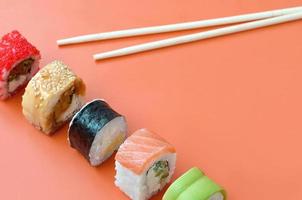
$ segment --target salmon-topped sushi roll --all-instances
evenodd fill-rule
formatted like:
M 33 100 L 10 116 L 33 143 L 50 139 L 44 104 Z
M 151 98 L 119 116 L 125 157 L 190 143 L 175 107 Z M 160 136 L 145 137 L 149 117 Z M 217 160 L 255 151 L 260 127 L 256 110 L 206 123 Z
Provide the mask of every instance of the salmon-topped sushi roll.
M 116 155 L 116 179 L 115 184 L 126 194 L 133 200 L 146 200 L 148 199 L 162 189 L 170 180 L 175 170 L 176 152 L 174 147 L 159 136 L 146 129 L 140 129 L 131 135 L 120 147 Z

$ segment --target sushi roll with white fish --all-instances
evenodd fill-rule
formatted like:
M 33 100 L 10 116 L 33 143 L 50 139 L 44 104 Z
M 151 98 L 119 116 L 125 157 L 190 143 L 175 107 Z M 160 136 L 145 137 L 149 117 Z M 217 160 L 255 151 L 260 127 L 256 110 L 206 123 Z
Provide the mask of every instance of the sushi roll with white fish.
M 82 80 L 78 77 L 61 61 L 54 61 L 47 65 L 38 72 L 30 81 L 25 90 L 22 101 L 23 113 L 27 120 L 41 131 L 47 134 L 53 133 L 67 121 L 71 119 L 76 112 L 80 109 L 83 104 L 82 98 L 85 93 L 85 86 Z
M 115 185 L 118 187 L 133 200 L 147 200 L 157 193 L 170 181 L 175 169 L 176 155 L 175 148 L 161 137 L 146 129 L 140 129 L 127 138 L 125 142 L 120 147 L 116 155 L 115 170 L 116 168 Z
M 115 111 L 103 100 L 96 99 L 90 102 L 85 105 L 74 117 L 70 123 L 68 133 L 68 139 L 71 146 L 79 151 L 89 162 L 93 166 L 98 166 L 112 155 L 114 151 L 118 149 L 121 144 L 123 143 L 126 138 L 127 128 L 127 124 L 125 118 L 121 115 Z

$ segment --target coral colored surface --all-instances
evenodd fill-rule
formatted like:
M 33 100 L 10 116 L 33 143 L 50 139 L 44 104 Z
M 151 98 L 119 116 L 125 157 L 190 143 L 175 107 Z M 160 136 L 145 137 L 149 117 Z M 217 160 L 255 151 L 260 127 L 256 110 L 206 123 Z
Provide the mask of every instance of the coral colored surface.
M 42 52 L 42 66 L 55 59 L 60 59 L 67 63 L 87 84 L 87 101 L 96 98 L 104 98 L 118 111 L 126 116 L 129 123 L 130 133 L 141 127 L 146 127 L 161 135 L 176 147 L 178 154 L 177 168 L 174 179 L 194 165 L 203 169 L 207 175 L 226 188 L 230 200 L 285 200 L 295 200 L 302 199 L 302 164 L 301 155 L 302 125 L 302 63 L 301 59 L 302 45 L 302 21 L 194 43 L 95 63 L 91 54 L 125 46 L 198 31 L 199 30 L 108 41 L 58 48 L 55 43 L 56 39 L 80 34 L 100 32 L 127 28 L 163 24 L 209 18 L 301 5 L 302 0 L 289 0 L 285 1 L 265 0 L 248 1 L 240 0 L 166 0 L 139 1 L 131 0 L 116 1 L 88 0 L 54 0 L 50 1 L 28 0 L 0 0 L 0 31 L 2 35 L 14 29 L 18 30 Z M 68 146 L 66 139 L 67 125 L 52 137 L 45 136 L 28 124 L 21 112 L 21 93 L 7 102 L 0 102 L 0 199 L 11 200 L 21 199 L 72 200 L 121 200 L 128 199 L 114 185 L 114 161 L 113 157 L 101 166 L 97 168 L 90 167 L 87 161 L 77 152 Z M 160 200 L 163 192 L 152 199 Z

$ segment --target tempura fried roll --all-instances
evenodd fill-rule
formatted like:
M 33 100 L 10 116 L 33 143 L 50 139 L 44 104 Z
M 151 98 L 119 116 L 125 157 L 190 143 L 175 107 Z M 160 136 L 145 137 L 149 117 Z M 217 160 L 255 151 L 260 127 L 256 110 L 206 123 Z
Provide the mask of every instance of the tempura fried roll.
M 83 104 L 82 98 L 85 93 L 85 86 L 82 80 L 78 77 L 61 61 L 53 61 L 38 72 L 27 85 L 22 103 L 23 109 L 23 113 L 27 120 L 43 132 L 47 134 L 51 134 L 67 121 L 71 119 L 76 112 L 80 109 Z

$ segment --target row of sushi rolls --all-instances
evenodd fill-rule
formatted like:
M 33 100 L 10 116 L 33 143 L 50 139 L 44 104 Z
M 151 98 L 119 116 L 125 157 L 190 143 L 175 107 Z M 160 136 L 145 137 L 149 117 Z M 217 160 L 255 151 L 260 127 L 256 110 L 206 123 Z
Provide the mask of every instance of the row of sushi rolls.
M 68 135 L 67 139 L 71 147 L 77 150 L 93 166 L 99 166 L 116 151 L 115 160 L 115 185 L 131 199 L 136 200 L 147 200 L 164 188 L 170 181 L 175 170 L 176 162 L 176 151 L 174 147 L 161 137 L 147 129 L 139 129 L 127 138 L 127 123 L 125 117 L 114 110 L 105 100 L 97 99 L 85 104 L 83 100 L 85 93 L 85 83 L 61 61 L 55 60 L 39 70 L 39 62 L 41 58 L 39 50 L 30 43 L 17 31 L 13 31 L 1 37 L 0 46 L 0 99 L 4 100 L 11 97 L 25 87 L 25 91 L 22 97 L 22 110 L 25 117 L 32 125 L 47 135 L 51 135 L 69 121 Z M 226 193 L 224 189 L 206 176 L 199 168 L 193 167 L 173 182 L 166 191 L 162 199 L 167 200 L 226 200 Z

